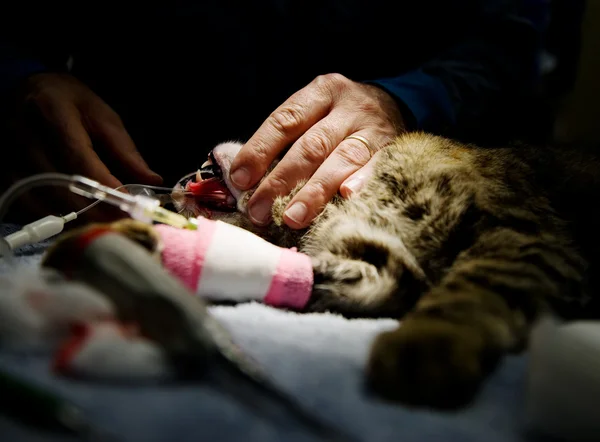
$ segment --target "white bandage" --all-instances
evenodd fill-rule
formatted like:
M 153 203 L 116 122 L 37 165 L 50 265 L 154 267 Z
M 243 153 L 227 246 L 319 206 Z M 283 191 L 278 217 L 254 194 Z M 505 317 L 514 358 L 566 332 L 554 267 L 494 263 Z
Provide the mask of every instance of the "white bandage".
M 155 227 L 162 237 L 163 246 L 162 257 L 163 265 L 192 291 L 203 298 L 221 301 L 260 301 L 273 306 L 300 309 L 304 308 L 312 291 L 313 277 L 312 264 L 309 257 L 292 249 L 285 249 L 274 245 L 248 231 L 222 222 L 199 218 L 197 231 L 178 229 L 164 225 Z

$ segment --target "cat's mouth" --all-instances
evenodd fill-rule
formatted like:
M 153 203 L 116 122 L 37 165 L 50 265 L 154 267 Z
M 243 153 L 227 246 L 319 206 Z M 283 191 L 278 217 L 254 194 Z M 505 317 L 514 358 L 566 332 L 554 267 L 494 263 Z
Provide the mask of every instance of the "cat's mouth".
M 241 149 L 242 144 L 237 142 L 226 142 L 215 146 L 208 155 L 208 159 L 197 172 L 190 173 L 179 180 L 172 192 L 172 199 L 177 211 L 187 216 L 199 216 L 212 217 L 213 212 L 237 212 L 245 213 L 247 200 L 256 188 L 245 191 L 241 191 L 234 187 L 229 177 L 232 162 Z
M 188 196 L 194 200 L 197 205 L 211 209 L 221 211 L 233 211 L 237 210 L 237 200 L 228 187 L 224 177 L 224 173 L 221 166 L 215 157 L 214 153 L 211 151 L 207 160 L 198 171 L 190 174 L 181 179 L 175 189 L 187 192 Z

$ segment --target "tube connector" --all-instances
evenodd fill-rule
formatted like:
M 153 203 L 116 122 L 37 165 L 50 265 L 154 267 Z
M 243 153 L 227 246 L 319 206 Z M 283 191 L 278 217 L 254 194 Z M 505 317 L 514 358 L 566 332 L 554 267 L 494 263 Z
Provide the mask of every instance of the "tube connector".
M 22 229 L 4 238 L 12 251 L 24 245 L 33 244 L 50 238 L 62 232 L 65 223 L 73 220 L 77 218 L 77 216 L 74 212 L 62 217 L 52 215 L 42 218 L 24 226 Z

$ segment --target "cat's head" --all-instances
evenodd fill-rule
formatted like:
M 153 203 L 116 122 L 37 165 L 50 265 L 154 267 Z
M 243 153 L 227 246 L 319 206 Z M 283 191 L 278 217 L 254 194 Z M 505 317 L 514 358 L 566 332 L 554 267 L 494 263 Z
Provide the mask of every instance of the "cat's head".
M 218 145 L 209 153 L 207 161 L 203 164 L 200 170 L 186 175 L 177 183 L 172 192 L 172 200 L 177 211 L 188 218 L 202 216 L 209 219 L 218 220 L 246 229 L 267 240 L 282 247 L 291 247 L 297 245 L 304 229 L 295 230 L 289 228 L 282 222 L 283 212 L 286 205 L 284 196 L 274 200 L 273 222 L 265 226 L 258 226 L 251 222 L 247 214 L 247 205 L 249 200 L 262 180 L 275 167 L 279 160 L 277 159 L 272 163 L 259 183 L 247 191 L 240 191 L 233 186 L 229 178 L 232 161 L 243 146 L 238 142 L 226 142 Z
M 238 142 L 226 142 L 218 145 L 211 150 L 206 160 L 199 170 L 182 177 L 173 189 L 172 198 L 177 211 L 187 217 L 194 217 L 201 216 L 211 219 L 231 218 L 236 215 L 246 217 L 247 209 L 247 203 L 259 184 L 246 191 L 240 191 L 233 186 L 229 177 L 232 162 L 243 145 Z M 273 163 L 267 173 L 277 164 Z

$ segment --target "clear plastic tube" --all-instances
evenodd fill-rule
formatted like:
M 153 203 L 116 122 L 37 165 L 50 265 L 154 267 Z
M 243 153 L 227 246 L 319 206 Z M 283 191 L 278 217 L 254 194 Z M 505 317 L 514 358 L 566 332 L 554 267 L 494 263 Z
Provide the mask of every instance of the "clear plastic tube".
M 150 185 L 138 184 L 126 184 L 118 187 L 113 190 L 119 190 L 123 189 L 134 195 L 141 194 L 153 198 L 157 199 L 163 204 L 171 201 L 171 195 L 172 189 L 167 187 L 154 186 Z M 98 200 L 80 210 L 76 213 L 78 217 L 92 208 L 99 204 L 103 200 Z M 162 195 L 158 195 L 155 191 L 161 191 L 165 192 L 165 197 Z M 139 193 L 134 192 L 137 190 Z
M 20 195 L 34 187 L 47 186 L 61 186 L 68 187 L 72 192 L 85 197 L 99 200 L 79 211 L 77 215 L 85 212 L 99 202 L 103 201 L 118 207 L 134 218 L 149 223 L 156 221 L 172 225 L 181 228 L 194 229 L 198 226 L 193 220 L 189 220 L 181 215 L 161 208 L 159 199 L 144 195 L 132 195 L 110 188 L 90 179 L 77 175 L 70 175 L 58 173 L 42 173 L 25 178 L 14 183 L 0 198 L 0 223 L 1 223 L 10 206 Z M 9 244 L 5 239 L 0 238 L 0 252 L 12 262 L 13 254 Z M 163 188 L 154 186 L 130 185 L 134 186 L 166 190 Z
M 46 186 L 61 186 L 68 187 L 73 192 L 82 196 L 107 202 L 120 208 L 124 211 L 131 213 L 135 211 L 137 205 L 145 202 L 151 207 L 150 198 L 145 198 L 149 201 L 143 201 L 139 196 L 135 197 L 100 184 L 82 176 L 57 173 L 42 173 L 20 180 L 11 186 L 0 198 L 0 223 L 1 223 L 10 205 L 20 196 L 25 192 L 35 187 Z
M 135 196 L 104 186 L 93 180 L 77 175 L 72 176 L 68 187 L 74 193 L 92 199 L 98 199 L 120 208 L 121 210 L 142 221 L 151 222 L 153 209 L 159 205 L 159 201 L 140 195 Z
M 72 176 L 66 174 L 56 173 L 42 173 L 25 178 L 18 181 L 8 188 L 4 194 L 0 198 L 0 224 L 5 216 L 9 206 L 14 202 L 14 200 L 27 191 L 35 187 L 46 186 L 68 186 L 72 181 Z
M 0 222 L 1 224 L 8 209 L 13 202 L 21 195 L 32 188 L 47 185 L 52 185 L 56 186 L 60 185 L 67 186 L 71 181 L 71 176 L 65 174 L 55 173 L 44 173 L 25 178 L 16 182 L 5 191 L 0 198 Z M 3 236 L 0 240 L 0 248 L 3 256 L 11 266 L 15 265 L 14 255 L 10 246 Z

